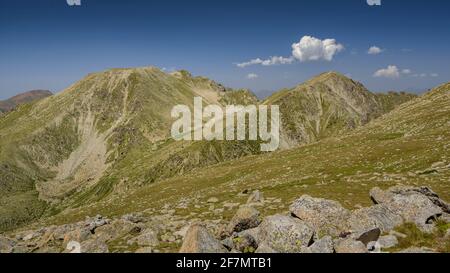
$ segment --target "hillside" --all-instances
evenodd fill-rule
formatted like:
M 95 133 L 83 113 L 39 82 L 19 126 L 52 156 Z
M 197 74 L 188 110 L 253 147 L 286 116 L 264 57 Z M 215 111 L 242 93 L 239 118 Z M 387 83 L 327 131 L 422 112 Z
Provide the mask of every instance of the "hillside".
M 337 138 L 331 138 L 309 145 L 290 150 L 245 158 L 195 170 L 187 174 L 160 181 L 124 195 L 115 196 L 97 203 L 64 212 L 55 217 L 49 218 L 36 226 L 67 223 L 83 220 L 86 215 L 102 214 L 111 218 L 134 212 L 142 212 L 145 216 L 154 219 L 166 219 L 160 228 L 163 236 L 168 236 L 195 219 L 205 221 L 211 229 L 219 232 L 221 224 L 226 224 L 240 204 L 244 204 L 253 190 L 258 190 L 264 194 L 264 206 L 258 207 L 263 216 L 287 211 L 287 205 L 303 194 L 335 200 L 339 201 L 346 208 L 355 209 L 371 205 L 372 201 L 366 195 L 374 187 L 385 188 L 399 184 L 417 186 L 429 186 L 448 202 L 450 198 L 450 124 L 448 118 L 450 114 L 450 83 L 439 87 L 427 94 L 403 105 L 392 112 L 350 133 Z M 180 240 L 162 244 L 159 248 L 164 251 L 174 251 L 180 247 Z
M 13 228 L 38 218 L 51 216 L 70 208 L 84 207 L 99 201 L 127 196 L 141 188 L 175 176 L 188 175 L 194 170 L 247 156 L 261 154 L 258 141 L 175 142 L 170 136 L 170 128 L 173 121 L 169 114 L 173 106 L 179 104 L 192 105 L 194 96 L 203 96 L 205 105 L 213 103 L 224 106 L 228 104 L 253 104 L 258 102 L 255 96 L 247 90 L 232 90 L 203 77 L 194 77 L 186 71 L 178 71 L 170 74 L 151 68 L 115 69 L 89 75 L 62 92 L 31 105 L 24 105 L 0 119 L 0 165 L 2 169 L 0 176 L 0 230 Z M 281 134 L 287 136 L 287 148 L 316 141 L 329 136 L 336 136 L 367 122 L 403 100 L 391 101 L 389 97 L 384 98 L 390 105 L 384 108 L 374 95 L 357 83 L 336 73 L 326 73 L 291 91 L 287 97 L 284 91 L 274 95 L 269 103 L 280 102 L 283 122 L 289 121 L 296 126 L 284 126 Z
M 397 106 L 415 97 L 416 96 L 404 93 L 375 94 L 368 91 L 363 85 L 335 72 L 329 72 L 320 75 L 294 88 L 281 91 L 274 94 L 264 102 L 270 104 L 280 105 L 282 120 L 282 132 L 283 148 L 289 148 L 310 143 L 332 136 L 336 136 L 365 124 L 374 119 L 392 110 Z
M 52 95 L 53 94 L 49 91 L 45 90 L 34 90 L 26 92 L 25 92 L 10 98 L 6 100 L 0 101 L 0 113 L 2 113 L 10 111 L 22 104 L 29 103 L 45 98 Z

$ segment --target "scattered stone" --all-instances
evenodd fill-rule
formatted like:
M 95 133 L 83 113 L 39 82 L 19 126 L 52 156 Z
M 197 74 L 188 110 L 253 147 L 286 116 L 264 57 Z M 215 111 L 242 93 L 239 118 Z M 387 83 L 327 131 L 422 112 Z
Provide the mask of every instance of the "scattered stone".
M 241 232 L 241 231 L 257 227 L 261 222 L 260 219 L 260 215 L 259 211 L 251 207 L 247 206 L 243 206 L 238 210 L 230 222 L 228 226 L 228 231 L 231 235 L 234 232 Z
M 207 230 L 204 226 L 197 224 L 193 224 L 188 230 L 184 239 L 183 244 L 180 250 L 180 253 L 224 253 L 228 251 L 222 246 L 221 242 L 214 238 Z
M 299 253 L 304 249 L 313 243 L 314 230 L 303 221 L 299 219 L 282 215 L 276 215 L 265 218 L 261 224 L 258 236 L 261 242 L 263 242 L 274 251 L 284 253 Z
M 218 203 L 219 201 L 219 199 L 215 197 L 212 197 L 208 199 L 207 202 L 208 203 Z
M 97 239 L 91 239 L 80 243 L 82 244 L 81 245 L 81 253 L 109 253 L 109 250 L 107 245 L 104 241 Z
M 258 203 L 263 202 L 264 200 L 263 195 L 259 190 L 255 190 L 249 197 L 247 201 L 247 204 Z
M 295 216 L 311 225 L 319 234 L 327 234 L 333 236 L 339 236 L 339 234 L 348 230 L 348 225 L 347 220 L 350 215 L 349 211 L 341 206 L 338 202 L 319 198 L 313 198 L 307 195 L 305 195 L 295 201 L 290 207 L 290 212 Z
M 368 251 L 366 247 L 361 241 L 357 241 L 352 239 L 344 239 L 337 242 L 336 241 L 335 249 L 336 253 L 368 253 Z

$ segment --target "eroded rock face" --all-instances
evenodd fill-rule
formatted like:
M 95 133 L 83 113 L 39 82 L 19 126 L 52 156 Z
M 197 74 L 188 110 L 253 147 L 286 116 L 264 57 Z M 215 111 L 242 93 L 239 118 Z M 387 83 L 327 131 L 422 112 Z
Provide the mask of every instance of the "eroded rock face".
M 350 215 L 350 211 L 342 207 L 338 202 L 319 198 L 313 198 L 307 195 L 305 195 L 295 201 L 290 207 L 290 211 L 293 215 L 306 222 L 320 234 L 328 234 L 333 236 L 337 236 L 343 232 L 348 231 L 348 225 L 347 220 Z
M 180 250 L 180 253 L 226 253 L 227 251 L 221 243 L 221 242 L 212 236 L 205 227 L 199 224 L 193 224 L 188 230 L 185 236 L 183 244 Z
M 260 226 L 259 235 L 258 234 L 259 239 L 263 244 L 277 252 L 286 253 L 299 253 L 313 243 L 314 231 L 306 222 L 299 219 L 283 215 L 276 215 L 265 218 Z

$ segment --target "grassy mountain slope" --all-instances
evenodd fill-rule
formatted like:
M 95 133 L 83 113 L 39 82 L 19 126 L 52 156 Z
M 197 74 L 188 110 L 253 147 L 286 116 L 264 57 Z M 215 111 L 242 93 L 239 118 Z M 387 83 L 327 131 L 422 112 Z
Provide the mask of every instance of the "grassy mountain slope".
M 332 136 L 340 135 L 346 131 L 356 128 L 392 110 L 395 106 L 407 101 L 414 97 L 413 95 L 392 93 L 388 94 L 375 94 L 368 91 L 363 85 L 335 72 L 329 72 L 320 75 L 292 89 L 283 90 L 269 97 L 264 103 L 280 105 L 282 117 L 282 139 L 284 148 L 294 147 L 300 144 L 311 143 Z

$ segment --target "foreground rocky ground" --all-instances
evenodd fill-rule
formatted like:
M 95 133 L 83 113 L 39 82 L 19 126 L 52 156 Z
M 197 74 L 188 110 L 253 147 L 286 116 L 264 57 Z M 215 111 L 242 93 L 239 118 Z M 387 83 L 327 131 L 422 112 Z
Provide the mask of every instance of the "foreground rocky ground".
M 89 217 L 84 221 L 72 224 L 48 227 L 0 235 L 0 253 L 57 252 L 87 252 L 91 253 L 128 252 L 146 253 L 159 252 L 181 246 L 180 252 L 187 253 L 355 253 L 382 252 L 450 252 L 450 206 L 430 189 L 425 187 L 396 186 L 384 191 L 378 188 L 371 189 L 370 197 L 375 205 L 351 211 L 341 206 L 338 202 L 304 195 L 292 202 L 288 213 L 274 215 L 262 218 L 257 208 L 266 205 L 262 193 L 257 191 L 250 194 L 247 204 L 240 206 L 230 222 L 218 220 L 200 223 L 195 219 L 189 219 L 174 215 L 170 210 L 162 211 L 157 215 L 150 213 L 128 214 L 116 219 L 107 219 L 101 216 Z M 208 200 L 212 205 L 216 200 Z

